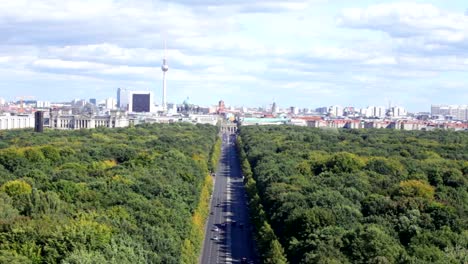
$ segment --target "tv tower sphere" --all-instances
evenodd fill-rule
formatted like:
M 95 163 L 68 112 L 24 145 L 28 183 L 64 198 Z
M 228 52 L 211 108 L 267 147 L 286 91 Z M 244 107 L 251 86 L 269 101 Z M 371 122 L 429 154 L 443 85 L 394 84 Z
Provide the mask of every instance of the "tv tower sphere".
M 161 67 L 161 68 L 163 72 L 167 72 L 169 68 L 166 62 L 166 59 L 163 59 L 163 63 Z
M 167 72 L 169 68 L 166 61 L 166 57 L 164 53 L 163 63 L 161 67 L 161 68 L 163 72 L 163 86 L 162 103 L 162 108 L 163 112 L 166 112 L 167 110 L 167 99 L 166 97 L 167 95 L 166 90 L 167 92 L 166 83 L 166 72 Z

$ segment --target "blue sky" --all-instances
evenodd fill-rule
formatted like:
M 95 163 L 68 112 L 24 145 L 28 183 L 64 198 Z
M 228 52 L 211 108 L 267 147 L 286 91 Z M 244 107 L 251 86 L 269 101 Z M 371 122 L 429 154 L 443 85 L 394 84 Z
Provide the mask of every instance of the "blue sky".
M 336 104 L 363 107 L 370 105 L 386 105 L 390 102 L 407 107 L 410 111 L 428 111 L 431 103 L 468 104 L 468 5 L 466 1 L 444 0 L 421 1 L 329 0 L 261 0 L 257 1 L 245 0 L 218 1 L 214 0 L 177 0 L 167 1 L 145 0 L 40 0 L 0 1 L 0 97 L 11 100 L 18 96 L 33 96 L 39 100 L 64 100 L 115 97 L 117 87 L 139 90 L 153 90 L 160 101 L 162 78 L 160 67 L 162 54 L 163 39 L 167 39 L 169 71 L 168 76 L 168 102 L 181 102 L 188 96 L 193 103 L 207 105 L 214 104 L 221 98 L 229 105 L 244 106 L 266 106 L 274 100 L 282 107 L 294 105 L 311 108 Z

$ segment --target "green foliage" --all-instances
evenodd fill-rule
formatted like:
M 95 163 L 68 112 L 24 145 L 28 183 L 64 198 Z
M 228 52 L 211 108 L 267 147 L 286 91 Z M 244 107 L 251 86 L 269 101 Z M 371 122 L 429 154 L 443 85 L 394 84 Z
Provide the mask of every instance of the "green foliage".
M 4 184 L 0 187 L 0 191 L 2 191 L 13 197 L 30 194 L 32 192 L 32 188 L 27 182 L 20 180 L 13 180 L 15 181 L 10 181 Z
M 284 255 L 284 251 L 281 245 L 277 239 L 272 239 L 268 248 L 269 250 L 267 251 L 263 257 L 264 261 L 264 263 L 273 264 L 284 264 L 288 263 L 286 258 Z
M 242 142 L 242 138 L 238 136 L 237 143 L 237 149 L 240 157 L 242 170 L 247 194 L 249 198 L 250 217 L 255 227 L 255 237 L 257 244 L 263 263 L 267 263 L 284 264 L 288 263 L 284 250 L 267 220 L 267 217 L 258 193 L 256 182 L 253 178 L 253 175 L 250 164 L 243 148 Z M 276 195 L 278 190 L 274 190 Z M 283 187 L 282 185 L 277 188 Z
M 0 263 L 17 264 L 32 264 L 32 261 L 25 256 L 21 255 L 20 255 L 14 251 L 4 250 L 0 250 Z
M 93 264 L 108 263 L 102 253 L 94 251 L 89 251 L 81 249 L 78 250 L 74 251 L 67 257 L 67 258 L 63 260 L 62 264 Z
M 426 183 L 422 182 L 418 180 L 410 180 L 401 182 L 400 181 L 398 194 L 404 196 L 416 197 L 420 197 L 425 199 L 432 200 L 435 192 L 435 188 L 432 186 Z
M 221 154 L 222 141 L 219 137 L 216 139 L 216 143 L 213 146 L 212 153 L 211 151 L 210 165 L 209 167 L 211 171 L 215 171 L 217 167 Z
M 397 240 L 388 234 L 378 226 L 374 225 L 367 225 L 350 233 L 346 238 L 347 243 L 345 245 L 347 253 L 355 263 L 396 263 L 397 261 L 404 251 L 402 247 Z
M 213 186 L 213 179 L 209 174 L 205 179 L 200 196 L 200 199 L 197 207 L 192 217 L 192 221 L 190 227 L 191 229 L 189 238 L 184 240 L 182 246 L 181 257 L 180 264 L 198 263 L 198 256 L 201 249 L 202 243 L 204 236 L 205 227 L 205 223 L 209 213 L 209 205 L 211 193 Z
M 9 148 L 4 150 L 0 150 L 0 164 L 6 169 L 11 172 L 13 172 L 21 168 L 23 168 L 28 165 L 28 161 L 20 152 L 17 148 Z
M 332 156 L 328 161 L 326 165 L 332 172 L 337 173 L 346 172 L 350 173 L 355 172 L 359 170 L 363 167 L 364 167 L 364 163 L 360 158 L 355 155 L 351 153 L 344 152 L 340 152 L 333 155 Z
M 325 130 L 288 126 L 251 126 L 241 127 L 238 147 L 251 214 L 257 232 L 268 239 L 263 239 L 257 235 L 260 254 L 266 259 L 272 251 L 272 240 L 283 246 L 285 257 L 291 263 L 466 263 L 467 250 L 468 206 L 468 134 L 463 132 L 439 131 L 432 132 L 377 130 Z
M 192 263 L 198 258 L 211 188 L 211 178 L 208 174 L 208 168 L 216 158 L 215 147 L 218 131 L 216 127 L 207 125 L 175 124 L 145 125 L 122 129 L 109 129 L 101 128 L 93 130 L 69 131 L 46 130 L 43 134 L 29 131 L 1 131 L 2 145 L 0 152 L 0 263 L 102 263 L 123 264 L 146 263 Z M 190 262 L 183 260 L 189 258 Z
M 53 146 L 49 145 L 42 147 L 41 150 L 45 158 L 53 162 L 55 162 L 59 160 L 60 158 L 60 153 L 58 149 Z

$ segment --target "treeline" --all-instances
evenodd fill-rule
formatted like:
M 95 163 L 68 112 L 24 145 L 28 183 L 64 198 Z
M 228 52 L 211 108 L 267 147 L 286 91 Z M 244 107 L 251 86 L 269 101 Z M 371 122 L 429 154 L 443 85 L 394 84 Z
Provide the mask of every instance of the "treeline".
M 468 136 L 466 132 L 437 131 L 431 132 L 375 130 L 325 130 L 287 126 L 253 126 L 241 128 L 240 132 L 245 161 L 244 168 L 251 165 L 252 179 L 247 179 L 246 187 L 258 191 L 258 205 L 254 202 L 253 207 L 261 208 L 287 258 L 290 263 L 468 263 Z
M 39 134 L 28 131 L 4 131 L 0 133 L 0 263 L 186 263 L 187 256 L 197 256 L 200 245 L 200 222 L 204 222 L 211 186 L 211 179 L 208 172 L 212 162 L 211 156 L 216 150 L 217 128 L 209 125 L 168 124 L 164 125 L 148 125 L 119 129 L 104 129 L 72 131 L 49 131 Z M 191 258 L 190 263 L 197 262 Z
M 249 215 L 254 227 L 254 236 L 262 263 L 269 264 L 283 264 L 287 263 L 283 248 L 268 221 L 268 219 L 263 207 L 252 171 L 244 149 L 241 136 L 236 140 L 237 151 L 240 159 L 242 172 L 244 177 L 244 182 L 248 198 L 249 210 L 250 211 Z

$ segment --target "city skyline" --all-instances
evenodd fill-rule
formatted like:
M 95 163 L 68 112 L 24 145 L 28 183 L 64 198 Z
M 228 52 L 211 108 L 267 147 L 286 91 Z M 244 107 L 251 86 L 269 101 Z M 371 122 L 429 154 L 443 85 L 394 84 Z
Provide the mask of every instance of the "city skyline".
M 272 104 L 274 97 L 280 106 L 316 107 L 334 105 L 365 107 L 369 105 L 401 105 L 414 112 L 429 110 L 431 104 L 468 104 L 468 22 L 467 5 L 461 1 L 444 1 L 440 0 L 404 2 L 386 1 L 295 0 L 286 2 L 272 0 L 251 2 L 242 0 L 224 3 L 208 0 L 193 1 L 177 0 L 167 2 L 149 1 L 69 1 L 47 0 L 43 1 L 13 1 L 0 3 L 0 31 L 4 37 L 0 45 L 0 96 L 12 101 L 18 96 L 32 95 L 38 100 L 61 101 L 77 98 L 101 98 L 114 97 L 117 87 L 154 92 L 156 102 L 161 102 L 162 86 L 161 61 L 163 57 L 163 36 L 167 36 L 167 53 L 172 68 L 167 74 L 168 89 L 166 101 L 177 103 L 188 97 L 197 104 L 209 105 L 222 99 L 231 105 L 255 106 Z

